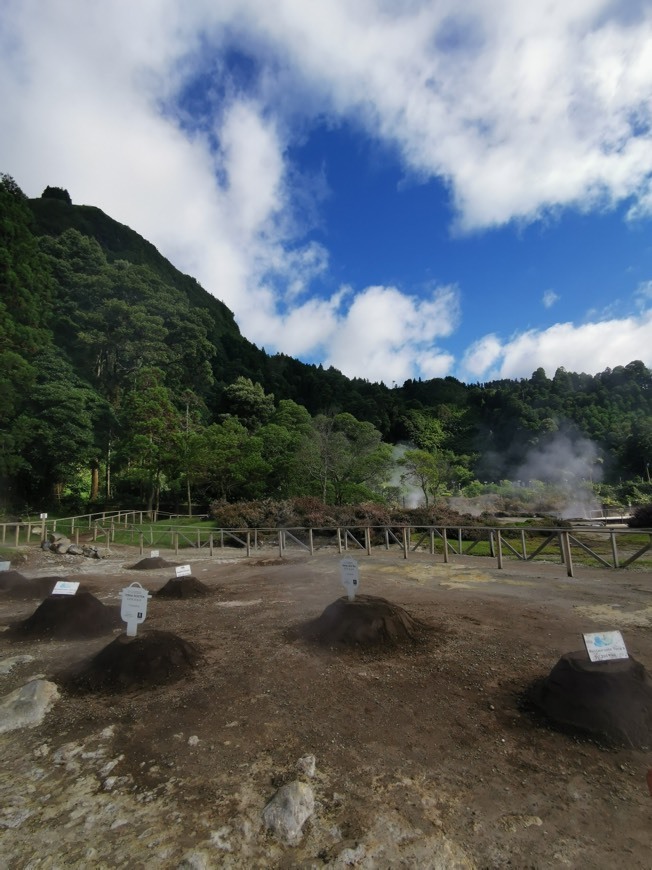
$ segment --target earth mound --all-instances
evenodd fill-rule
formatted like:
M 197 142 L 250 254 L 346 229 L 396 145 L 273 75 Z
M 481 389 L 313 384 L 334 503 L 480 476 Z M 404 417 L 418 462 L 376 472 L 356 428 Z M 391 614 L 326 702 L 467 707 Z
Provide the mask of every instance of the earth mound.
M 16 571 L 0 572 L 0 594 L 11 600 L 27 600 L 35 598 L 42 598 L 50 594 L 57 582 L 67 578 L 59 576 L 52 576 L 28 578 Z
M 171 578 L 161 589 L 153 594 L 158 597 L 178 599 L 204 597 L 211 592 L 210 588 L 191 575 L 180 578 Z
M 581 731 L 610 743 L 635 748 L 646 748 L 652 746 L 652 681 L 643 665 L 632 658 L 599 662 L 591 662 L 585 650 L 563 654 L 546 679 L 536 682 L 528 692 L 529 700 L 553 723 L 562 727 Z
M 36 638 L 66 640 L 93 638 L 109 632 L 122 624 L 119 608 L 105 605 L 89 592 L 79 592 L 73 596 L 50 596 L 43 601 L 30 617 L 13 625 L 9 633 L 16 638 Z
M 170 631 L 150 630 L 131 638 L 123 633 L 87 662 L 70 671 L 55 678 L 65 689 L 73 693 L 103 692 L 116 694 L 134 689 L 150 688 L 178 681 L 194 669 L 200 658 L 199 648 Z
M 161 557 L 147 557 L 140 560 L 136 564 L 126 567 L 130 570 L 151 570 L 171 567 L 175 567 L 178 563 L 168 561 Z
M 303 626 L 300 632 L 304 639 L 326 646 L 393 647 L 422 642 L 429 627 L 424 623 L 413 617 L 403 608 L 380 597 L 360 594 L 352 601 L 345 597 L 341 597 L 326 607 L 320 616 Z

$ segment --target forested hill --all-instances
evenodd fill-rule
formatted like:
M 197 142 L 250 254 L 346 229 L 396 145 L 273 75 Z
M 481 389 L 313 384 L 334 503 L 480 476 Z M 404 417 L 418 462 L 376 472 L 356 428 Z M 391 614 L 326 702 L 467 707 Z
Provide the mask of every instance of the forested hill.
M 339 371 L 302 363 L 283 354 L 269 355 L 242 336 L 230 310 L 189 276 L 181 274 L 145 239 L 96 208 L 72 204 L 66 190 L 48 187 L 40 199 L 28 200 L 12 178 L 0 175 L 0 500 L 3 505 L 32 505 L 63 496 L 84 504 L 113 498 L 123 503 L 157 497 L 194 499 L 311 496 L 342 501 L 386 497 L 397 478 L 389 445 L 403 443 L 417 450 L 427 472 L 420 482 L 433 495 L 518 475 L 533 448 L 544 451 L 561 440 L 582 452 L 582 438 L 591 439 L 591 462 L 608 480 L 631 479 L 646 484 L 652 459 L 652 373 L 639 361 L 594 375 L 536 370 L 529 379 L 468 385 L 451 378 L 406 382 L 400 389 L 344 377 Z

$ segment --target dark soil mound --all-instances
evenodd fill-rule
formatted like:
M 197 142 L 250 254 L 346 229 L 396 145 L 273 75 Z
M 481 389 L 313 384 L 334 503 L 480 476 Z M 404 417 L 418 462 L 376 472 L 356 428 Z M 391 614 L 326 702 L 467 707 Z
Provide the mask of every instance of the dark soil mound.
M 150 570 L 171 567 L 175 567 L 178 563 L 168 561 L 160 557 L 148 557 L 142 559 L 135 564 L 127 567 L 131 570 Z
M 200 660 L 200 652 L 195 645 L 168 631 L 150 630 L 131 638 L 124 634 L 119 636 L 86 663 L 67 673 L 54 678 L 68 691 L 76 693 L 98 692 L 119 693 L 133 689 L 153 687 L 178 681 L 189 673 Z
M 341 597 L 327 607 L 319 617 L 305 625 L 300 632 L 305 639 L 327 646 L 395 647 L 400 645 L 417 643 L 423 641 L 428 628 L 426 624 L 413 617 L 401 607 L 379 597 L 360 594 L 352 602 L 346 597 Z
M 154 593 L 156 597 L 178 599 L 203 597 L 207 595 L 211 592 L 210 588 L 193 576 L 185 576 L 181 578 L 171 578 L 161 589 Z
M 0 593 L 6 598 L 13 600 L 27 600 L 35 598 L 42 598 L 51 593 L 56 583 L 67 578 L 59 576 L 52 576 L 32 578 L 28 578 L 14 571 L 0 573 Z
M 652 747 L 652 682 L 643 665 L 632 658 L 592 663 L 585 650 L 563 654 L 546 679 L 534 683 L 528 694 L 529 699 L 551 722 L 568 729 L 576 729 L 615 744 L 638 748 Z
M 43 601 L 32 615 L 25 620 L 12 626 L 10 630 L 11 635 L 18 638 L 25 637 L 63 640 L 89 638 L 100 636 L 123 624 L 120 615 L 120 608 L 106 606 L 89 592 L 79 592 L 73 596 L 50 596 Z

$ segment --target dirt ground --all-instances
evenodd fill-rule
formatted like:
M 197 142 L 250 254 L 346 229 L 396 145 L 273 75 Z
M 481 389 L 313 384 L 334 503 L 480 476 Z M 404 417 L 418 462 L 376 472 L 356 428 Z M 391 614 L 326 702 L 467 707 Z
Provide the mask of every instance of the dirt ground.
M 489 558 L 455 557 L 445 566 L 440 557 L 377 550 L 354 554 L 360 569 L 360 592 L 388 599 L 434 627 L 426 643 L 396 651 L 330 649 L 307 643 L 296 630 L 343 594 L 337 550 L 279 558 L 272 552 L 245 557 L 239 550 L 217 551 L 213 560 L 195 550 L 175 559 L 213 591 L 204 598 L 174 600 L 153 596 L 139 634 L 153 629 L 173 632 L 200 648 L 202 659 L 190 676 L 177 683 L 119 694 L 62 695 L 40 726 L 0 735 L 0 867 L 13 868 L 345 868 L 648 868 L 652 866 L 652 800 L 646 782 L 652 751 L 608 747 L 594 740 L 554 730 L 523 707 L 522 694 L 533 681 L 547 675 L 562 654 L 582 647 L 582 632 L 621 629 L 630 654 L 652 671 L 652 576 L 647 572 L 578 569 L 572 580 L 560 564 L 507 562 L 500 572 Z M 174 575 L 174 569 L 132 570 L 139 555 L 119 547 L 104 561 L 51 554 L 33 548 L 11 566 L 28 577 L 58 575 L 81 583 L 105 604 L 119 605 L 119 590 L 135 580 L 154 593 Z M 119 629 L 90 640 L 19 640 L 0 630 L 0 695 L 5 695 L 39 674 L 48 678 L 98 653 L 120 633 Z M 261 812 L 278 787 L 297 778 L 311 784 L 316 804 L 298 845 L 288 846 L 263 827 Z M 0 629 L 31 615 L 41 600 L 20 601 L 0 592 Z M 317 760 L 313 777 L 301 761 L 309 754 Z

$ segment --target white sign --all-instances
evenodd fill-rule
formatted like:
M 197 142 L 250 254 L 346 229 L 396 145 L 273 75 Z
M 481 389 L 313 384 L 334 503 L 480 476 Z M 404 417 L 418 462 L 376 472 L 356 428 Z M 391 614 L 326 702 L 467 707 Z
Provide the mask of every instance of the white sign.
M 347 592 L 349 600 L 354 600 L 359 584 L 359 570 L 357 561 L 349 556 L 340 561 L 341 575 L 341 581 Z
M 137 635 L 137 625 L 143 622 L 146 616 L 148 599 L 152 597 L 146 589 L 144 589 L 139 582 L 134 582 L 128 587 L 122 589 L 120 593 L 121 600 L 121 619 L 127 623 L 127 635 L 132 637 Z
M 159 557 L 160 553 L 159 550 L 151 550 L 150 552 L 150 556 L 153 558 Z
M 75 595 L 80 585 L 80 582 L 64 581 L 57 581 L 52 591 L 51 595 Z
M 48 514 L 46 513 L 40 513 L 40 519 L 42 519 L 43 520 L 48 518 Z
M 611 631 L 609 632 L 584 634 L 583 636 L 588 655 L 591 662 L 596 662 L 620 659 L 626 659 L 629 657 L 620 631 Z
M 2 571 L 6 571 L 10 570 L 11 565 L 11 561 L 0 561 L 0 572 Z
M 191 576 L 191 566 L 188 564 L 180 566 L 175 568 L 176 577 L 179 578 L 185 576 Z

